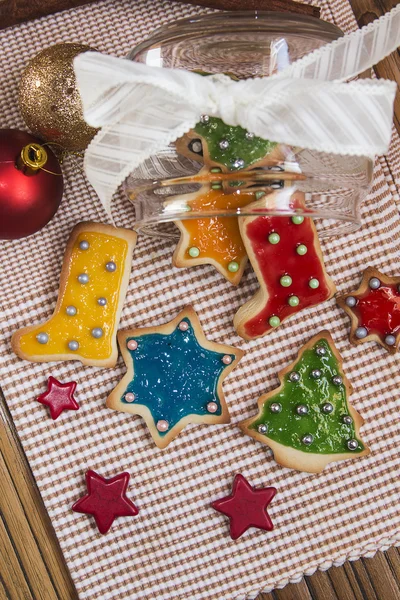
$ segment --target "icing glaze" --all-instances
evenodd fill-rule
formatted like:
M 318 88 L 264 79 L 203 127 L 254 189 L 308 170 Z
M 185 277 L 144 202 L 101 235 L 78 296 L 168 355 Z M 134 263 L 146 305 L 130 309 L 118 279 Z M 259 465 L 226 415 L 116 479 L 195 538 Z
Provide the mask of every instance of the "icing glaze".
M 154 422 L 167 421 L 170 430 L 183 418 L 191 414 L 203 415 L 210 414 L 206 406 L 211 402 L 216 403 L 218 408 L 214 411 L 214 415 L 221 415 L 221 405 L 218 393 L 218 379 L 226 367 L 223 361 L 224 354 L 205 349 L 198 341 L 189 318 L 184 318 L 181 322 L 187 323 L 187 329 L 177 328 L 169 336 L 156 333 L 140 336 L 135 336 L 134 340 L 137 344 L 137 349 L 129 351 L 134 368 L 134 377 L 121 395 L 121 402 L 126 403 L 125 395 L 132 392 L 135 397 L 135 405 L 142 404 L 150 410 Z M 165 436 L 168 430 L 161 430 L 158 435 Z M 232 361 L 236 356 L 232 355 Z M 133 338 L 128 338 L 128 342 Z
M 78 225 L 80 229 L 65 257 L 57 305 L 53 316 L 45 323 L 29 327 L 16 333 L 17 343 L 16 351 L 24 358 L 35 360 L 57 360 L 57 354 L 64 358 L 75 358 L 96 362 L 108 359 L 113 351 L 113 344 L 116 352 L 115 329 L 121 294 L 121 287 L 126 267 L 131 260 L 128 240 L 116 234 L 121 230 L 110 227 L 110 231 L 115 231 L 116 235 L 94 230 L 94 225 L 87 229 Z M 105 229 L 109 226 L 96 226 Z M 127 233 L 136 239 L 135 234 Z
M 252 304 L 251 314 L 246 314 L 238 332 L 248 339 L 264 335 L 284 321 L 288 317 L 307 307 L 316 305 L 330 298 L 334 292 L 334 288 L 325 272 L 315 227 L 310 217 L 298 219 L 290 217 L 259 216 L 247 218 L 242 226 L 242 234 L 249 256 L 257 275 L 264 297 L 258 296 L 257 304 Z M 295 194 L 291 203 L 292 209 L 304 209 L 302 194 Z M 246 306 L 243 306 L 235 318 L 241 321 L 240 313 Z M 271 234 L 278 234 L 279 240 L 275 237 L 271 239 Z
M 258 431 L 260 426 L 267 425 L 265 436 L 281 444 L 307 453 L 320 454 L 339 454 L 348 452 L 348 441 L 356 439 L 359 445 L 351 452 L 360 453 L 365 448 L 362 442 L 357 439 L 354 423 L 349 411 L 346 386 L 342 384 L 336 385 L 332 379 L 339 374 L 343 377 L 340 364 L 326 339 L 320 339 L 310 348 L 303 351 L 291 372 L 285 374 L 282 387 L 274 394 L 269 394 L 258 416 L 251 422 L 250 429 Z M 305 435 L 312 435 L 313 441 L 309 445 L 302 442 Z M 317 355 L 316 348 L 325 348 L 325 354 Z M 271 406 L 278 403 L 282 408 L 278 412 Z M 307 407 L 307 412 L 298 409 L 303 406 Z M 294 371 L 300 378 L 290 376 Z M 315 371 L 320 371 L 320 376 L 316 377 Z M 333 407 L 325 407 L 329 403 Z M 344 419 L 347 415 L 351 419 Z
M 239 126 L 230 126 L 225 124 L 221 119 L 209 116 L 208 123 L 198 122 L 193 130 L 206 141 L 209 158 L 213 161 L 224 166 L 230 171 L 240 170 L 246 168 L 262 159 L 274 149 L 278 144 L 265 140 L 256 136 L 250 137 L 246 137 L 247 131 Z M 226 141 L 228 145 L 225 149 L 220 147 L 221 140 Z
M 220 265 L 220 269 L 228 281 L 236 281 L 238 269 L 232 270 L 232 263 L 237 263 L 239 267 L 247 260 L 247 256 L 240 233 L 237 217 L 216 217 L 182 220 L 179 225 L 186 231 L 188 238 L 185 248 L 180 248 L 179 252 L 184 254 L 185 265 L 196 264 L 211 261 Z M 202 189 L 196 197 L 187 202 L 193 212 L 227 210 L 240 208 L 254 201 L 254 193 L 241 193 L 225 194 L 222 190 Z M 190 249 L 195 247 L 199 252 L 192 255 Z
M 249 483 L 243 475 L 239 474 L 235 476 L 231 495 L 215 501 L 210 505 L 217 511 L 229 517 L 230 521 L 230 535 L 233 540 L 237 539 L 250 528 L 253 527 L 267 531 L 273 530 L 273 524 L 266 510 L 276 493 L 276 489 L 273 487 L 254 489 Z
M 107 533 L 111 527 L 115 518 L 123 516 L 135 516 L 140 512 L 135 505 L 126 495 L 128 485 L 130 477 L 129 473 L 125 472 L 121 473 L 110 479 L 105 479 L 94 471 L 90 470 L 86 472 L 86 481 L 88 492 L 85 496 L 78 500 L 72 507 L 72 511 L 91 515 L 95 518 L 96 524 L 101 534 Z
M 383 284 L 377 289 L 368 289 L 363 295 L 357 295 L 357 302 L 353 309 L 359 320 L 359 325 L 366 327 L 369 333 L 375 334 L 383 338 L 389 334 L 396 334 L 400 332 L 400 293 L 397 285 L 389 285 Z

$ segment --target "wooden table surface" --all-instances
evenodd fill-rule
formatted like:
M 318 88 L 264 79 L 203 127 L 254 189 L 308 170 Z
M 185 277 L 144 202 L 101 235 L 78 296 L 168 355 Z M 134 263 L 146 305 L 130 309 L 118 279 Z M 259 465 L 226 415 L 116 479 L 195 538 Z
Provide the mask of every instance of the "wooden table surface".
M 49 519 L 19 441 L 4 399 L 0 397 L 0 600 L 75 600 L 77 595 Z M 320 571 L 296 584 L 292 584 L 268 594 L 260 594 L 256 600 L 400 600 L 400 551 L 395 547 L 384 553 L 379 552 L 372 558 L 345 563 L 342 567 L 332 568 L 324 573 Z M 358 23 L 363 26 L 398 4 L 399 0 L 351 0 Z M 395 80 L 400 84 L 400 56 L 398 51 L 380 63 L 375 69 L 378 76 Z M 398 92 L 395 107 L 395 123 L 400 133 L 400 96 Z

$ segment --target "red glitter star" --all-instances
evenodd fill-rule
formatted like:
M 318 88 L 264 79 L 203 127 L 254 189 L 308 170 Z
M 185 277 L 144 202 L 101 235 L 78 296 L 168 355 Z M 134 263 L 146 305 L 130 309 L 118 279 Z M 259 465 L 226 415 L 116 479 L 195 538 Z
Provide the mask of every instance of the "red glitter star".
M 395 355 L 400 343 L 400 277 L 390 277 L 369 266 L 364 272 L 361 283 L 358 289 L 337 298 L 338 305 L 344 309 L 351 319 L 350 341 L 354 344 L 358 344 L 368 341 L 376 341 L 390 353 Z
M 115 518 L 119 516 L 136 516 L 139 512 L 138 508 L 126 496 L 126 492 L 130 477 L 129 473 L 124 472 L 110 479 L 105 479 L 92 470 L 86 472 L 86 481 L 88 494 L 81 498 L 72 507 L 72 511 L 93 515 L 100 533 L 104 534 L 108 532 Z
M 38 402 L 49 407 L 51 418 L 55 421 L 64 410 L 78 410 L 79 406 L 73 396 L 76 386 L 76 382 L 61 383 L 51 375 L 48 380 L 48 384 L 47 391 L 37 397 Z
M 230 535 L 233 540 L 237 540 L 249 527 L 254 527 L 268 531 L 273 530 L 273 524 L 266 510 L 276 493 L 276 489 L 273 487 L 258 489 L 254 489 L 240 473 L 235 476 L 231 495 L 213 502 L 211 505 L 214 509 L 229 517 L 230 521 Z

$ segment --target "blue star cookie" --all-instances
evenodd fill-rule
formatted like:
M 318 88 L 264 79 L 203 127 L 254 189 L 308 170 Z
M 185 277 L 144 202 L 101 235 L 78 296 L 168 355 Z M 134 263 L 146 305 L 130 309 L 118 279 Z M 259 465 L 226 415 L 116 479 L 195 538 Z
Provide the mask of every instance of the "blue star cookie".
M 143 417 L 157 446 L 164 449 L 188 423 L 228 423 L 230 419 L 222 388 L 223 381 L 243 355 L 243 351 L 230 346 L 207 341 L 202 330 L 198 317 L 192 307 L 187 307 L 173 320 L 161 326 L 144 328 L 118 332 L 118 340 L 127 369 L 127 373 L 107 399 L 107 406 L 112 409 L 139 415 Z

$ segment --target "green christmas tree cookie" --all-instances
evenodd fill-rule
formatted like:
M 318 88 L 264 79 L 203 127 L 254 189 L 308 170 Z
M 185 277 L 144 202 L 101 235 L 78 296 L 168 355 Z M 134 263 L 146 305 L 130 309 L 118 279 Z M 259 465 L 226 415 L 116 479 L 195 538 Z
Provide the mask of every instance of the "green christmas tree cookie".
M 241 423 L 240 427 L 247 434 L 267 445 L 272 449 L 276 461 L 283 466 L 312 473 L 321 472 L 328 463 L 336 461 L 362 457 L 370 453 L 369 448 L 359 439 L 359 430 L 364 420 L 348 402 L 348 398 L 352 391 L 351 385 L 342 371 L 342 360 L 328 331 L 322 331 L 300 349 L 297 360 L 278 374 L 281 384 L 279 388 L 261 396 L 258 401 L 259 411 L 257 415 Z
M 177 151 L 210 167 L 219 167 L 226 172 L 232 172 L 246 169 L 256 166 L 273 166 L 283 159 L 278 144 L 258 137 L 239 126 L 231 126 L 226 124 L 219 118 L 203 115 L 200 122 L 187 134 L 177 141 Z

